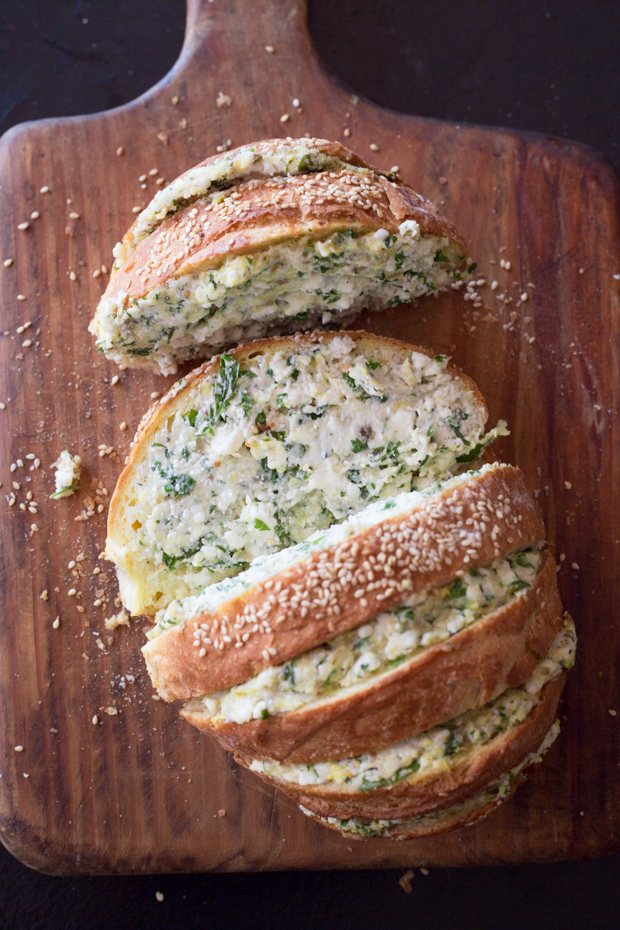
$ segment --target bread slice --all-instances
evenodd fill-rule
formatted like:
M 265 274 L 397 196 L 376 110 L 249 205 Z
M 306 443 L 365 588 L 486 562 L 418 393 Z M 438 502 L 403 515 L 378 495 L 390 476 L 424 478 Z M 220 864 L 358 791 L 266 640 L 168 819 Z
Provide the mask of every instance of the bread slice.
M 496 782 L 473 797 L 445 809 L 408 818 L 364 820 L 359 818 L 340 819 L 336 817 L 320 817 L 301 805 L 302 812 L 323 825 L 335 830 L 348 839 L 359 839 L 382 838 L 405 840 L 435 835 L 467 826 L 484 819 L 511 797 L 519 786 L 525 781 L 535 766 L 539 765 L 544 755 L 560 733 L 560 722 L 556 719 L 537 750 L 527 755 L 525 759 Z
M 310 329 L 318 325 L 341 325 L 362 309 L 379 310 L 441 290 L 463 280 L 470 266 L 463 239 L 437 209 L 396 178 L 376 171 L 338 144 L 304 140 L 271 140 L 258 146 L 248 146 L 196 167 L 156 195 L 117 250 L 117 264 L 90 326 L 100 351 L 120 364 L 147 368 L 167 374 L 175 373 L 178 362 L 212 355 L 231 345 L 264 336 Z
M 287 551 L 255 561 L 251 569 L 237 577 L 206 589 L 199 596 L 175 603 L 162 613 L 143 651 L 153 683 L 165 701 L 204 696 L 247 680 L 266 668 L 280 664 L 403 603 L 407 597 L 450 582 L 472 564 L 483 564 L 507 552 L 537 543 L 545 532 L 537 505 L 528 489 L 521 471 L 511 466 L 496 464 L 458 476 L 422 492 L 410 492 L 371 504 L 365 511 Z
M 363 333 L 315 333 L 253 343 L 207 363 L 180 382 L 148 412 L 140 425 L 129 460 L 120 477 L 110 505 L 106 556 L 117 564 L 122 602 L 132 614 L 149 614 L 246 568 L 251 560 L 305 540 L 312 533 L 363 509 L 369 502 L 433 483 L 477 456 L 495 435 L 505 433 L 504 424 L 484 436 L 487 407 L 473 382 L 448 364 L 448 360 L 404 343 Z
M 450 584 L 412 596 L 405 603 L 283 665 L 269 668 L 245 683 L 210 696 L 188 702 L 181 715 L 204 732 L 212 734 L 228 749 L 248 756 L 300 763 L 352 756 L 375 751 L 481 705 L 528 678 L 562 626 L 562 611 L 553 556 L 534 547 L 471 569 Z
M 321 817 L 376 819 L 407 818 L 443 809 L 471 798 L 499 779 L 539 746 L 554 720 L 567 669 L 574 663 L 576 637 L 573 621 L 566 615 L 564 628 L 553 641 L 545 657 L 522 687 L 509 689 L 484 707 L 470 710 L 447 723 L 418 734 L 378 752 L 347 759 L 306 765 L 278 763 L 235 755 L 240 762 Z

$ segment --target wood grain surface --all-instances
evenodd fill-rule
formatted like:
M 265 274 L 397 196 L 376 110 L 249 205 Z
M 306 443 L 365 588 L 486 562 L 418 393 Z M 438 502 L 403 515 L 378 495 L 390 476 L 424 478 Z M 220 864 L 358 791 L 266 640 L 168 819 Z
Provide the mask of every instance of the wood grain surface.
M 2 511 L 0 658 L 0 836 L 10 851 L 31 867 L 54 873 L 91 873 L 487 864 L 600 856 L 620 849 L 620 715 L 618 679 L 620 637 L 616 590 L 620 569 L 619 368 L 619 181 L 608 166 L 588 149 L 553 138 L 425 120 L 391 113 L 357 99 L 324 74 L 307 33 L 305 6 L 292 0 L 190 0 L 185 48 L 174 70 L 148 94 L 120 109 L 92 116 L 25 124 L 7 133 L 0 146 L 1 256 L 14 264 L 0 267 L 0 395 Z M 446 352 L 475 379 L 490 404 L 491 418 L 506 417 L 513 433 L 496 451 L 525 470 L 543 508 L 565 604 L 576 620 L 581 643 L 562 706 L 563 733 L 532 780 L 487 820 L 454 834 L 410 842 L 348 841 L 306 819 L 293 804 L 235 765 L 225 753 L 179 718 L 176 708 L 154 701 L 139 651 L 144 638 L 141 623 L 107 632 L 102 620 L 116 612 L 113 573 L 98 557 L 105 536 L 106 494 L 90 487 L 100 481 L 110 494 L 134 429 L 155 391 L 163 392 L 169 381 L 144 372 L 120 371 L 96 352 L 86 328 L 108 276 L 93 273 L 111 263 L 111 248 L 155 191 L 157 176 L 169 180 L 224 144 L 306 133 L 341 140 L 383 169 L 398 165 L 403 178 L 442 209 L 466 236 L 480 272 L 482 307 L 455 293 L 357 320 L 359 325 Z M 52 501 L 52 463 L 64 447 L 83 456 L 82 491 L 70 499 Z M 215 105 L 220 92 L 231 98 L 230 106 Z

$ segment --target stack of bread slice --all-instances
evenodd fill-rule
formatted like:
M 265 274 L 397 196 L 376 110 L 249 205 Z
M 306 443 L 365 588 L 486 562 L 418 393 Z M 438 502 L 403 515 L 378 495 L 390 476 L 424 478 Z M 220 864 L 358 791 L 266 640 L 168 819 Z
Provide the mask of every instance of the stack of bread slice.
M 116 249 L 116 270 L 91 326 L 108 358 L 170 372 L 180 363 L 265 333 L 270 337 L 231 348 L 185 376 L 143 417 L 110 506 L 106 556 L 116 564 L 124 607 L 155 619 L 143 652 L 154 686 L 165 701 L 183 701 L 183 718 L 217 740 L 245 766 L 295 800 L 304 813 L 350 837 L 408 838 L 440 832 L 478 820 L 511 795 L 558 735 L 557 706 L 576 643 L 573 621 L 563 612 L 540 512 L 519 468 L 491 461 L 490 444 L 508 431 L 503 420 L 487 431 L 488 410 L 476 385 L 441 356 L 393 339 L 346 331 L 290 333 L 316 325 L 339 325 L 363 306 L 378 309 L 462 282 L 470 268 L 463 239 L 433 207 L 392 176 L 381 174 L 338 144 L 306 139 L 261 142 L 201 163 L 157 195 Z

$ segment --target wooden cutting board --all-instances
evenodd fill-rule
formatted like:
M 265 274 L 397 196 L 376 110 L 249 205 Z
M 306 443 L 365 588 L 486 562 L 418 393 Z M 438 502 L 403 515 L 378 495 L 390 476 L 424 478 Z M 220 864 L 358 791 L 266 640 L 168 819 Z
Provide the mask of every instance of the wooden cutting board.
M 190 0 L 186 42 L 177 66 L 140 100 L 106 114 L 26 124 L 7 133 L 0 147 L 1 257 L 14 263 L 0 269 L 0 386 L 3 614 L 0 627 L 0 835 L 9 850 L 29 866 L 53 873 L 93 873 L 487 864 L 601 856 L 620 849 L 620 737 L 618 580 L 620 572 L 619 368 L 618 179 L 603 161 L 583 147 L 538 135 L 438 122 L 395 114 L 358 100 L 325 75 L 307 33 L 305 5 L 293 0 Z M 408 183 L 438 204 L 465 234 L 480 271 L 482 307 L 455 293 L 359 320 L 363 327 L 447 352 L 477 382 L 489 403 L 492 422 L 501 414 L 513 430 L 497 451 L 524 469 L 543 507 L 565 605 L 576 618 L 581 643 L 562 706 L 563 734 L 531 781 L 486 821 L 451 835 L 406 842 L 346 840 L 316 824 L 177 717 L 177 709 L 155 701 L 139 655 L 143 626 L 106 631 L 102 620 L 115 612 L 113 574 L 97 557 L 104 543 L 107 491 L 111 493 L 133 431 L 154 393 L 170 383 L 145 372 L 120 371 L 97 354 L 86 328 L 106 281 L 112 247 L 155 191 L 157 178 L 171 179 L 224 144 L 305 133 L 343 141 L 385 170 L 397 164 Z M 69 500 L 51 501 L 52 463 L 64 447 L 82 455 L 83 491 Z M 220 92 L 230 98 L 230 106 L 215 104 Z

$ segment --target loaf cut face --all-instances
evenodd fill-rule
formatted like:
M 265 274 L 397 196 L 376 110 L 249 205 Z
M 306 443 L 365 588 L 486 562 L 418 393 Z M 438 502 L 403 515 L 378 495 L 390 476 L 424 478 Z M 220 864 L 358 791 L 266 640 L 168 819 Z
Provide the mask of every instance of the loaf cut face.
M 318 333 L 253 343 L 210 361 L 177 384 L 144 418 L 111 502 L 106 553 L 117 566 L 123 603 L 133 614 L 151 613 L 245 569 L 251 560 L 301 542 L 311 534 L 362 510 L 371 502 L 434 483 L 476 459 L 495 436 L 506 432 L 503 424 L 485 435 L 486 405 L 473 382 L 448 364 L 448 360 L 401 342 L 360 333 Z

